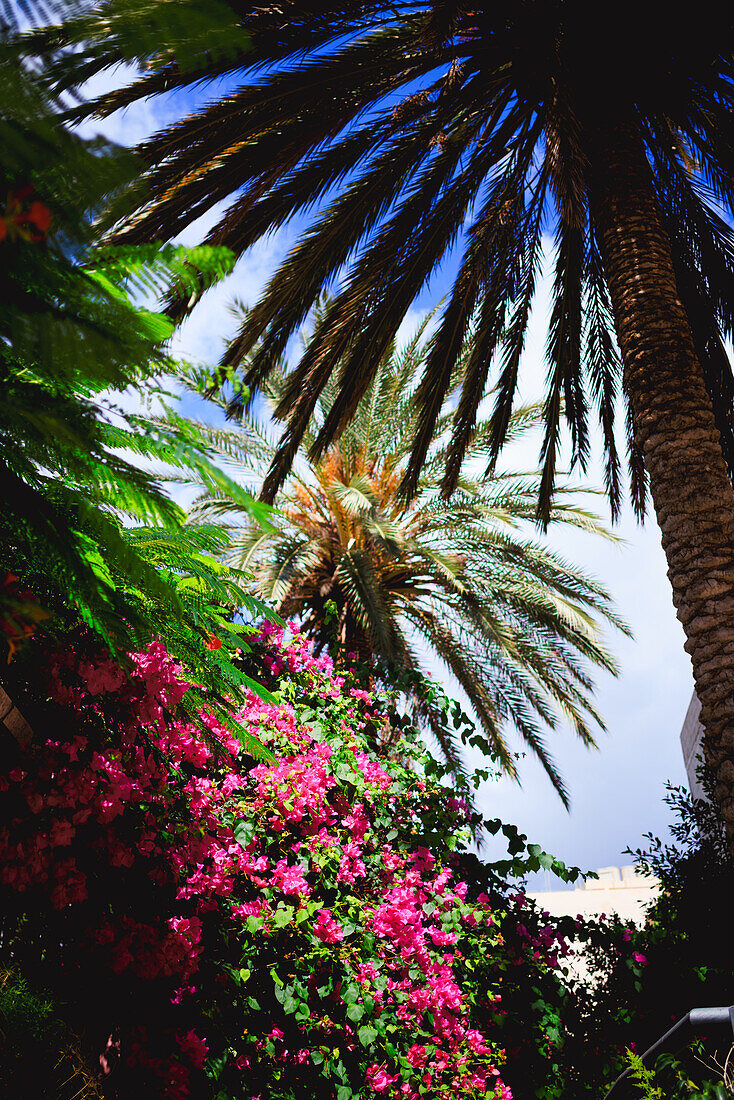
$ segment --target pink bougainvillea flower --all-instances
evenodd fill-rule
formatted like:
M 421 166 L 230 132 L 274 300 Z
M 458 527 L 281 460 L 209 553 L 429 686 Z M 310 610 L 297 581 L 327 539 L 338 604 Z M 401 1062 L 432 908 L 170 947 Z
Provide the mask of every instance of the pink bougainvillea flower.
M 190 1059 L 195 1068 L 199 1069 L 203 1068 L 209 1051 L 209 1047 L 205 1041 L 197 1035 L 195 1031 L 191 1028 L 183 1037 L 177 1037 L 177 1041 L 182 1053 Z
M 313 929 L 314 935 L 323 942 L 331 944 L 344 940 L 344 932 L 342 926 L 334 920 L 330 909 L 320 909 L 317 914 L 317 920 Z
M 179 705 L 189 687 L 181 667 L 158 641 L 131 655 L 124 671 L 108 657 L 62 651 L 49 657 L 45 683 L 54 702 L 82 717 L 46 743 L 43 752 L 0 778 L 0 786 L 20 805 L 18 820 L 0 827 L 0 883 L 72 930 L 63 943 L 112 989 L 145 982 L 152 996 L 139 998 L 140 1021 L 114 1034 L 115 1057 L 163 1100 L 199 1096 L 197 1080 L 212 1048 L 212 1059 L 231 1046 L 233 1068 L 303 1080 L 304 1067 L 326 1049 L 348 1051 L 370 1093 L 416 1100 L 424 1093 L 473 1100 L 479 1095 L 511 1098 L 494 1065 L 505 1061 L 491 1022 L 480 1032 L 461 960 L 483 936 L 483 951 L 499 951 L 504 964 L 549 972 L 569 949 L 552 928 L 539 923 L 522 893 L 494 917 L 488 894 L 470 898 L 457 861 L 438 841 L 427 848 L 424 814 L 441 813 L 448 830 L 464 829 L 467 815 L 460 801 L 410 767 L 378 755 L 362 731 L 381 702 L 334 670 L 329 654 L 317 656 L 293 626 L 265 625 L 262 632 L 267 667 L 286 684 L 288 702 L 265 701 L 249 691 L 232 718 L 267 744 L 273 758 L 254 762 L 215 716 L 200 714 L 205 730 Z M 252 1015 L 251 1005 L 264 983 L 282 997 L 283 1013 Z M 486 988 L 479 1018 L 497 1021 L 499 995 Z M 242 1020 L 235 1037 L 217 1032 L 220 1016 Z M 515 929 L 510 956 L 498 933 L 511 919 Z M 397 1053 L 387 1052 L 377 1021 L 386 1025 Z M 205 1041 L 189 1023 L 207 1019 Z M 212 635 L 208 643 L 213 651 L 223 643 Z
M 367 1069 L 366 1076 L 368 1084 L 374 1092 L 384 1092 L 390 1087 L 394 1080 L 398 1080 L 397 1076 L 393 1077 L 381 1066 L 374 1064 Z

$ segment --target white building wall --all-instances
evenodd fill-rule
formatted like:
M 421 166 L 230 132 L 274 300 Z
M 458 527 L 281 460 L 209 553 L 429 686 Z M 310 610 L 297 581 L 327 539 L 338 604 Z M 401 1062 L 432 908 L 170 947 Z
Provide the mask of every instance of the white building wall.
M 598 878 L 588 880 L 580 886 L 572 890 L 529 892 L 528 896 L 553 916 L 590 917 L 617 914 L 623 920 L 632 922 L 640 926 L 644 924 L 647 908 L 657 897 L 659 890 L 658 880 L 652 876 L 641 874 L 635 866 L 599 868 L 597 872 Z

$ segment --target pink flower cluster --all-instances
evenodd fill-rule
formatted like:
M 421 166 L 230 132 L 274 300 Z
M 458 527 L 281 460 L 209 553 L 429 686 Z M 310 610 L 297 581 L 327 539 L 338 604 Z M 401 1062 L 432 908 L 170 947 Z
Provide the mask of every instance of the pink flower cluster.
M 424 809 L 430 792 L 419 775 L 379 757 L 364 738 L 376 702 L 370 693 L 347 685 L 326 656 L 316 658 L 302 636 L 268 624 L 263 630 L 267 666 L 287 684 L 301 684 L 287 702 L 267 703 L 250 693 L 235 720 L 269 746 L 275 763 L 243 760 L 238 741 L 210 714 L 201 714 L 201 725 L 181 716 L 180 703 L 187 689 L 182 670 L 158 642 L 132 657 L 128 673 L 106 658 L 54 653 L 48 664 L 49 695 L 58 706 L 76 713 L 69 735 L 48 740 L 0 780 L 11 810 L 0 832 L 0 884 L 22 906 L 82 922 L 74 957 L 126 984 L 133 979 L 163 987 L 173 1022 L 168 1053 L 155 1046 L 155 1020 L 139 1024 L 114 1042 L 121 1062 L 158 1081 L 158 1095 L 173 1100 L 188 1096 L 215 1040 L 190 1025 L 194 1005 L 208 1005 L 204 1019 L 217 1019 L 217 998 L 227 1003 L 242 993 L 239 1037 L 220 1037 L 218 1050 L 234 1048 L 233 1067 L 269 1064 L 298 1075 L 312 1065 L 311 1051 L 364 1049 L 364 1082 L 373 1093 L 418 1100 L 418 1095 L 511 1098 L 498 1067 L 504 1056 L 496 1041 L 478 1030 L 457 967 L 465 937 L 484 936 L 489 945 L 501 942 L 488 897 L 467 902 L 467 886 L 426 847 L 410 842 L 412 822 Z M 293 1023 L 297 994 L 283 992 L 277 999 L 290 1034 L 247 1016 L 250 989 L 302 989 L 297 1025 Z M 528 950 L 550 966 L 565 947 L 548 935 L 529 936 Z M 299 711 L 298 697 L 318 705 L 328 736 Z M 412 1070 L 410 1078 L 380 1037 L 389 1023 L 392 1049 L 400 1049 Z M 458 803 L 451 809 L 459 826 L 466 810 Z M 289 947 L 281 958 L 280 936 Z
M 175 808 L 184 793 L 172 778 L 182 765 L 201 770 L 213 753 L 193 724 L 174 717 L 188 686 L 181 678 L 181 669 L 156 642 L 145 651 L 131 655 L 131 671 L 126 672 L 107 658 L 79 657 L 70 649 L 52 656 L 47 666 L 49 696 L 58 705 L 78 711 L 86 731 L 48 740 L 0 779 L 8 808 L 0 834 L 0 885 L 21 897 L 29 895 L 27 907 L 42 910 L 44 895 L 52 912 L 67 921 L 76 908 L 85 919 L 73 948 L 123 980 L 164 981 L 181 988 L 198 969 L 203 948 L 201 916 L 184 909 L 166 911 L 166 902 L 184 887 L 183 867 L 188 872 L 192 855 L 206 852 L 208 871 L 220 861 L 224 845 L 218 836 L 203 837 L 201 827 L 180 826 Z M 161 1095 L 176 1100 L 190 1094 L 190 1070 L 201 1069 L 203 1042 L 192 1028 L 182 1038 L 169 1058 L 147 1049 L 147 1029 L 141 1028 L 123 1044 L 126 1063 L 160 1077 Z M 116 912 L 102 893 L 102 905 L 96 899 L 101 881 L 130 874 L 144 878 L 153 897 L 159 889 L 164 904 L 158 916 L 137 917 L 134 893 Z M 107 1073 L 113 1062 L 106 1052 L 100 1056 Z M 108 730 L 93 742 L 92 731 Z

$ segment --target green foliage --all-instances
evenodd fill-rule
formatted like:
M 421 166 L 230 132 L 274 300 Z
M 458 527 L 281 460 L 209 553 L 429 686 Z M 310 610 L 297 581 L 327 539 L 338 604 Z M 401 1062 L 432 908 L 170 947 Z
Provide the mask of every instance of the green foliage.
M 726 1082 L 727 1069 L 724 1063 L 716 1065 L 707 1060 L 705 1051 L 700 1043 L 693 1043 L 690 1052 L 700 1064 L 692 1070 L 694 1059 L 689 1057 L 690 1066 L 679 1055 L 663 1055 L 658 1058 L 653 1069 L 644 1063 L 639 1056 L 628 1050 L 627 1055 L 631 1070 L 630 1076 L 643 1100 L 725 1100 L 733 1094 Z M 702 1065 L 708 1073 L 726 1079 L 701 1080 Z
M 558 1068 L 544 1064 L 546 1043 L 558 1030 L 564 940 L 500 871 L 471 854 L 466 809 L 436 780 L 416 729 L 405 729 L 403 760 L 387 759 L 379 747 L 379 729 L 391 717 L 391 700 L 362 691 L 349 674 L 335 672 L 327 655 L 315 659 L 303 637 L 264 626 L 262 660 L 272 678 L 273 704 L 252 698 L 233 716 L 272 750 L 273 762 L 257 766 L 213 723 L 207 749 L 177 708 L 183 693 L 176 668 L 159 646 L 151 646 L 125 678 L 91 637 L 68 637 L 56 652 L 34 646 L 37 744 L 7 763 L 0 776 L 11 811 L 9 827 L 0 838 L 0 944 L 3 954 L 23 958 L 27 975 L 47 984 L 83 1024 L 92 1050 L 102 1054 L 111 1071 L 103 1084 L 117 1097 L 160 1096 L 171 1079 L 189 1085 L 189 1096 L 228 1098 L 364 1097 L 404 1083 L 425 1098 L 499 1096 L 505 1071 L 525 1083 L 529 1066 L 539 1087 L 553 1084 Z M 517 874 L 528 843 L 513 830 Z M 191 1062 L 192 1036 L 208 1056 Z M 39 862 L 25 859 L 30 850 L 43 850 Z
M 397 490 L 409 460 L 416 415 L 415 394 L 426 351 L 426 324 L 403 349 L 390 348 L 339 440 L 319 460 L 310 457 L 338 396 L 336 383 L 326 384 L 290 475 L 276 499 L 279 514 L 268 532 L 250 519 L 228 489 L 195 478 L 199 492 L 192 509 L 192 519 L 223 524 L 232 532 L 227 562 L 254 574 L 257 593 L 284 617 L 298 616 L 303 631 L 344 665 L 360 664 L 366 687 L 372 677 L 399 690 L 410 702 L 412 716 L 434 739 L 458 782 L 462 782 L 462 744 L 497 758 L 505 772 L 517 776 L 516 759 L 508 745 L 507 730 L 513 727 L 541 762 L 564 802 L 568 797 L 543 735 L 564 719 L 586 745 L 594 745 L 594 724 L 604 726 L 594 706 L 590 665 L 614 673 L 617 665 L 601 640 L 602 623 L 625 630 L 602 585 L 543 544 L 532 527 L 538 488 L 538 475 L 507 472 L 478 483 L 475 474 L 489 447 L 491 424 L 478 421 L 458 490 L 447 503 L 440 498 L 440 482 L 446 459 L 446 418 L 439 425 L 415 499 L 407 505 Z M 216 399 L 220 410 L 240 419 L 237 428 L 200 425 L 201 439 L 255 494 L 277 450 L 269 430 L 245 409 L 246 399 L 237 392 Z M 440 689 L 422 674 L 422 650 L 434 654 L 461 684 L 479 721 L 468 725 Z M 572 499 L 571 486 L 560 487 L 551 514 L 552 523 L 610 538 L 597 516 Z M 543 421 L 538 407 L 518 409 L 508 430 L 514 439 Z M 263 386 L 270 404 L 277 407 L 290 383 L 282 365 Z M 198 393 L 204 378 L 195 372 L 183 378 Z M 391 730 L 385 745 L 400 742 Z
M 645 1065 L 639 1055 L 628 1049 L 626 1053 L 630 1066 L 630 1079 L 636 1083 L 641 1100 L 663 1100 L 663 1094 L 662 1089 L 654 1085 L 655 1073 Z
M 244 575 L 219 563 L 228 538 L 215 524 L 195 531 L 185 524 L 185 514 L 164 489 L 161 476 L 193 465 L 207 484 L 227 489 L 254 520 L 264 520 L 265 507 L 249 500 L 192 440 L 183 420 L 171 411 L 152 427 L 145 405 L 162 397 L 158 376 L 174 369 L 166 346 L 174 328 L 170 318 L 137 304 L 142 295 L 186 294 L 195 297 L 232 270 L 232 255 L 224 248 L 122 248 L 93 245 L 93 218 L 136 170 L 132 158 L 106 143 L 82 139 L 63 124 L 59 105 L 5 43 L 0 54 L 0 193 L 9 195 L 0 238 L 0 439 L 3 445 L 0 460 L 0 568 L 18 577 L 62 630 L 78 616 L 116 652 L 132 651 L 159 634 L 198 682 L 218 699 L 252 685 L 223 653 L 211 657 L 207 645 L 211 635 L 223 635 L 246 649 L 246 628 L 233 622 L 236 610 L 262 615 L 265 608 L 246 593 Z
M 53 1012 L 49 1000 L 33 993 L 26 982 L 17 974 L 11 971 L 3 971 L 0 980 L 0 1016 L 3 1032 L 12 1031 L 25 1031 L 35 1038 L 40 1038 L 44 1033 Z
M 53 1096 L 55 1100 L 91 1100 L 102 1095 L 97 1085 L 97 1075 L 84 1055 L 79 1040 L 70 1031 L 61 1018 L 58 1007 L 46 996 L 34 991 L 16 969 L 1 968 L 0 973 L 0 1088 L 6 1100 L 24 1100 L 32 1096 Z
M 732 1001 L 731 975 L 734 970 L 734 948 L 731 943 L 729 899 L 734 893 L 734 869 L 721 819 L 710 798 L 710 777 L 704 777 L 709 796 L 706 800 L 695 800 L 687 790 L 668 785 L 666 801 L 672 812 L 672 843 L 665 843 L 649 834 L 647 848 L 630 854 L 662 883 L 659 898 L 649 911 L 646 927 L 639 938 L 639 949 L 647 959 L 638 976 L 635 1000 L 634 1037 L 638 1049 L 642 1051 L 670 1027 L 671 1015 L 680 1019 L 689 1009 L 711 1005 L 729 1005 Z M 666 1097 L 718 1096 L 731 1039 L 728 1028 L 696 1039 L 684 1053 L 674 1052 L 658 1059 L 656 1069 Z
M 66 116 L 73 121 L 90 113 L 76 89 L 111 66 L 126 65 L 144 71 L 157 91 L 198 80 L 211 67 L 221 76 L 238 67 L 252 47 L 250 38 L 232 0 L 93 0 L 43 0 L 25 13 L 22 22 L 31 29 L 18 37 L 18 20 L 11 18 L 10 25 L 15 32 L 14 51 L 39 63 L 44 84 L 58 97 L 71 89 L 71 105 Z M 119 214 L 130 210 L 129 200 L 107 206 L 107 223 L 112 225 Z M 129 180 L 138 201 L 144 197 L 147 185 L 139 189 Z M 184 304 L 190 295 L 183 294 Z
M 617 917 L 574 922 L 564 918 L 556 922 L 570 939 L 575 954 L 561 990 L 547 986 L 539 992 L 536 1010 L 560 1021 L 552 1057 L 558 1067 L 553 1090 L 536 1092 L 539 1097 L 589 1096 L 599 1100 L 624 1071 L 634 1067 L 635 1095 L 673 1100 L 723 1100 L 730 1095 L 730 1028 L 712 1029 L 703 1036 L 680 1035 L 678 1044 L 644 1067 L 638 1058 L 692 1008 L 731 1004 L 732 948 L 727 900 L 732 894 L 732 867 L 721 822 L 710 802 L 696 801 L 683 789 L 670 788 L 666 799 L 677 817 L 671 827 L 675 843 L 666 845 L 650 836 L 648 851 L 634 853 L 643 867 L 660 879 L 659 898 L 649 907 L 644 927 L 627 926 Z M 632 1096 L 632 1082 L 620 1083 L 612 1098 Z M 518 1094 L 532 1096 L 532 1075 Z

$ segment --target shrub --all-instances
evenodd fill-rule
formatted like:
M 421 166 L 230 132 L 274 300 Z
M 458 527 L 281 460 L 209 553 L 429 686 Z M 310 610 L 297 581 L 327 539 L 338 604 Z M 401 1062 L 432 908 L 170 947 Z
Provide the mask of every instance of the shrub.
M 539 977 L 568 949 L 561 936 L 522 934 L 517 909 L 469 885 L 457 873 L 470 833 L 467 807 L 430 777 L 431 763 L 406 730 L 400 761 L 379 758 L 373 748 L 387 715 L 371 695 L 334 671 L 327 656 L 316 659 L 297 633 L 282 645 L 282 630 L 267 626 L 267 665 L 281 685 L 274 704 L 252 695 L 236 717 L 245 738 L 257 735 L 273 758 L 253 765 L 229 730 L 207 715 L 208 741 L 177 710 L 187 689 L 182 670 L 157 642 L 133 656 L 127 673 L 89 644 L 46 655 L 47 727 L 54 732 L 1 778 L 6 824 L 0 833 L 0 875 L 14 960 L 64 997 L 116 1094 L 176 1097 L 211 1091 L 220 1097 L 328 1095 L 344 1100 L 353 1095 L 511 1096 L 504 1080 L 502 975 L 520 964 Z
M 48 732 L 0 776 L 3 806 L 0 851 L 4 954 L 37 987 L 48 987 L 98 1063 L 105 1096 L 233 1098 L 358 1097 L 563 1097 L 593 1094 L 619 1072 L 629 1008 L 642 967 L 633 957 L 638 942 L 624 925 L 552 919 L 529 902 L 517 881 L 543 865 L 569 878 L 577 876 L 499 820 L 484 823 L 507 838 L 508 858 L 487 865 L 470 850 L 479 819 L 437 777 L 442 773 L 389 698 L 376 696 L 314 652 L 300 635 L 269 624 L 262 631 L 260 676 L 275 690 L 273 703 L 252 694 L 227 727 L 206 711 L 195 721 L 183 707 L 188 686 L 182 670 L 158 642 L 131 656 L 123 670 L 89 637 L 45 654 L 34 642 L 48 697 L 33 725 Z M 597 982 L 614 972 L 616 982 L 602 987 L 578 981 L 568 969 L 571 938 L 587 955 Z M 257 739 L 268 758 L 255 761 L 246 751 Z M 384 737 L 387 724 L 400 726 L 400 740 Z

